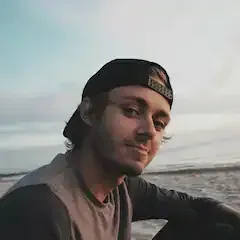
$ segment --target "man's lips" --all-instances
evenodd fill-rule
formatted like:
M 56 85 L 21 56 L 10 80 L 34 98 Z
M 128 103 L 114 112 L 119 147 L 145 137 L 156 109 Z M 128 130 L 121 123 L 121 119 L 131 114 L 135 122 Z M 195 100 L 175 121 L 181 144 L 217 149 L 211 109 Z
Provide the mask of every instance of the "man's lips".
M 128 147 L 135 148 L 137 150 L 146 154 L 149 152 L 149 149 L 145 146 L 141 144 L 141 145 L 127 144 Z

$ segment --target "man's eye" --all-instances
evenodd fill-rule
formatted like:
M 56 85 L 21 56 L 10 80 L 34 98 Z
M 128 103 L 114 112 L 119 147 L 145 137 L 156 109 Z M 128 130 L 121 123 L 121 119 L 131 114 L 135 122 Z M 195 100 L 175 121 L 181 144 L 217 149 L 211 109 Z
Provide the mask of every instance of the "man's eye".
M 164 122 L 158 121 L 154 121 L 154 124 L 157 130 L 160 130 L 165 129 L 166 125 Z
M 132 108 L 125 108 L 123 109 L 125 114 L 126 115 L 130 117 L 135 117 L 139 116 L 139 113 L 136 109 Z

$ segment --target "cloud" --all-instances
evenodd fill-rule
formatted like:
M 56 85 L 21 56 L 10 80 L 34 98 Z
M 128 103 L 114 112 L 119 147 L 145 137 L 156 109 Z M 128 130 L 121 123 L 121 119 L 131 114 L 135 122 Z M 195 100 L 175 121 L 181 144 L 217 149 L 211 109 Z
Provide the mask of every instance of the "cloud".
M 172 117 L 172 120 L 167 130 L 168 133 L 173 135 L 182 133 L 185 134 L 189 133 L 207 131 L 218 130 L 222 131 L 227 132 L 231 130 L 235 130 L 239 132 L 240 128 L 240 112 L 238 113 L 230 113 L 226 114 L 220 113 L 210 113 L 212 112 L 202 114 L 202 113 L 197 112 L 195 113 L 188 113 L 178 114 Z
M 62 122 L 67 121 L 70 115 L 80 102 L 81 98 L 81 93 L 80 89 L 65 90 L 67 91 L 62 90 L 57 92 L 51 93 L 44 95 L 36 95 L 29 96 L 22 94 L 3 92 L 0 95 L 0 124 L 15 124 L 23 122 Z
M 63 143 L 64 141 L 60 131 L 58 131 L 58 133 L 51 132 L 47 133 L 40 133 L 28 134 L 24 133 L 11 135 L 7 135 L 4 139 L 4 136 L 1 136 L 0 149 L 1 151 L 5 149 L 23 149 L 27 147 L 40 147 L 55 146 Z
M 217 96 L 209 94 L 209 92 L 205 92 L 204 90 L 196 97 L 188 97 L 188 96 L 176 98 L 173 105 L 173 113 L 176 114 L 231 114 L 238 114 L 240 113 L 239 104 L 238 105 L 240 98 L 239 94 L 228 94 L 221 96 Z
M 21 94 L 11 93 L 0 93 L 0 125 L 18 125 L 26 122 L 30 127 L 33 123 L 32 129 L 38 129 L 37 125 L 45 124 L 42 128 L 48 124 L 52 125 L 56 123 L 58 126 L 63 125 L 65 121 L 67 121 L 81 100 L 81 89 L 71 89 L 64 91 L 62 90 L 57 92 L 36 96 L 28 96 Z M 183 114 L 192 113 L 205 114 L 222 113 L 220 114 L 229 113 L 240 113 L 238 102 L 239 102 L 239 95 L 224 96 L 220 98 L 208 97 L 207 98 L 203 91 L 201 98 L 185 97 L 186 98 L 176 97 L 173 107 L 173 114 Z M 22 128 L 26 129 L 26 124 Z M 20 131 L 18 126 L 16 131 Z
M 44 133 L 48 134 L 51 132 L 59 132 L 60 128 L 61 130 L 65 124 L 64 123 L 60 121 L 56 122 L 36 122 L 32 121 L 34 122 L 21 122 L 13 124 L 4 124 L 0 125 L 0 134 L 3 138 L 10 135 L 21 134 L 31 134 L 35 133 L 36 134 L 40 133 L 40 134 Z
M 50 163 L 57 153 L 61 152 L 65 152 L 64 146 L 62 145 L 56 145 L 54 146 L 49 146 L 37 147 L 39 146 L 32 147 L 28 147 L 20 149 L 2 149 L 0 152 L 0 163 L 1 169 L 0 173 L 5 173 L 22 171 L 31 170 L 41 166 L 44 164 Z

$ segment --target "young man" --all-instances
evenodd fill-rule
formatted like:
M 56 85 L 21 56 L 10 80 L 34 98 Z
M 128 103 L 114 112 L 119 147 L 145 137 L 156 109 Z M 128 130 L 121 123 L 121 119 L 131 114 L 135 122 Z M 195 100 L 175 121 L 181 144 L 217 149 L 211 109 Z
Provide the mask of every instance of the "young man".
M 227 235 L 237 239 L 240 225 L 240 215 L 235 211 L 212 199 L 196 198 L 180 192 L 163 189 L 138 177 L 156 155 L 164 136 L 164 131 L 170 120 L 170 113 L 173 100 L 173 92 L 167 72 L 157 63 L 136 59 L 116 59 L 106 64 L 87 82 L 82 95 L 82 102 L 68 122 L 64 130 L 64 135 L 69 141 L 69 150 L 64 154 L 58 154 L 51 163 L 30 173 L 13 186 L 3 197 L 0 202 L 0 233 L 1 239 L 70 240 L 89 240 L 118 239 L 122 240 L 131 238 L 131 222 L 140 220 L 155 219 L 167 219 L 169 223 L 154 239 L 164 239 L 200 239 Z M 219 228 L 220 224 L 225 223 L 224 227 Z M 199 231 L 193 235 L 193 229 Z

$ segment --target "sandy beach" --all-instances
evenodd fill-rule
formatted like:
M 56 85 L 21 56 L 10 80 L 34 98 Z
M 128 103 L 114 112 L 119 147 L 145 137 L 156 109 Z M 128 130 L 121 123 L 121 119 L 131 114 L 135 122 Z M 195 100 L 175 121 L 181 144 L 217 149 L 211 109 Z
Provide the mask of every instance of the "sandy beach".
M 219 200 L 224 202 L 240 210 L 240 169 L 232 170 L 224 170 L 217 172 L 210 172 L 188 173 L 162 174 L 146 174 L 142 177 L 162 187 L 170 189 L 175 189 L 181 191 L 187 192 L 189 194 L 196 196 L 205 196 L 212 197 Z M 133 224 L 133 238 L 131 239 L 138 240 L 149 239 L 156 234 L 163 225 L 164 225 L 165 221 L 160 220 L 160 221 L 153 220 L 151 221 L 146 221 L 138 222 Z M 15 182 L 6 180 L 0 181 L 0 193 L 1 195 Z

